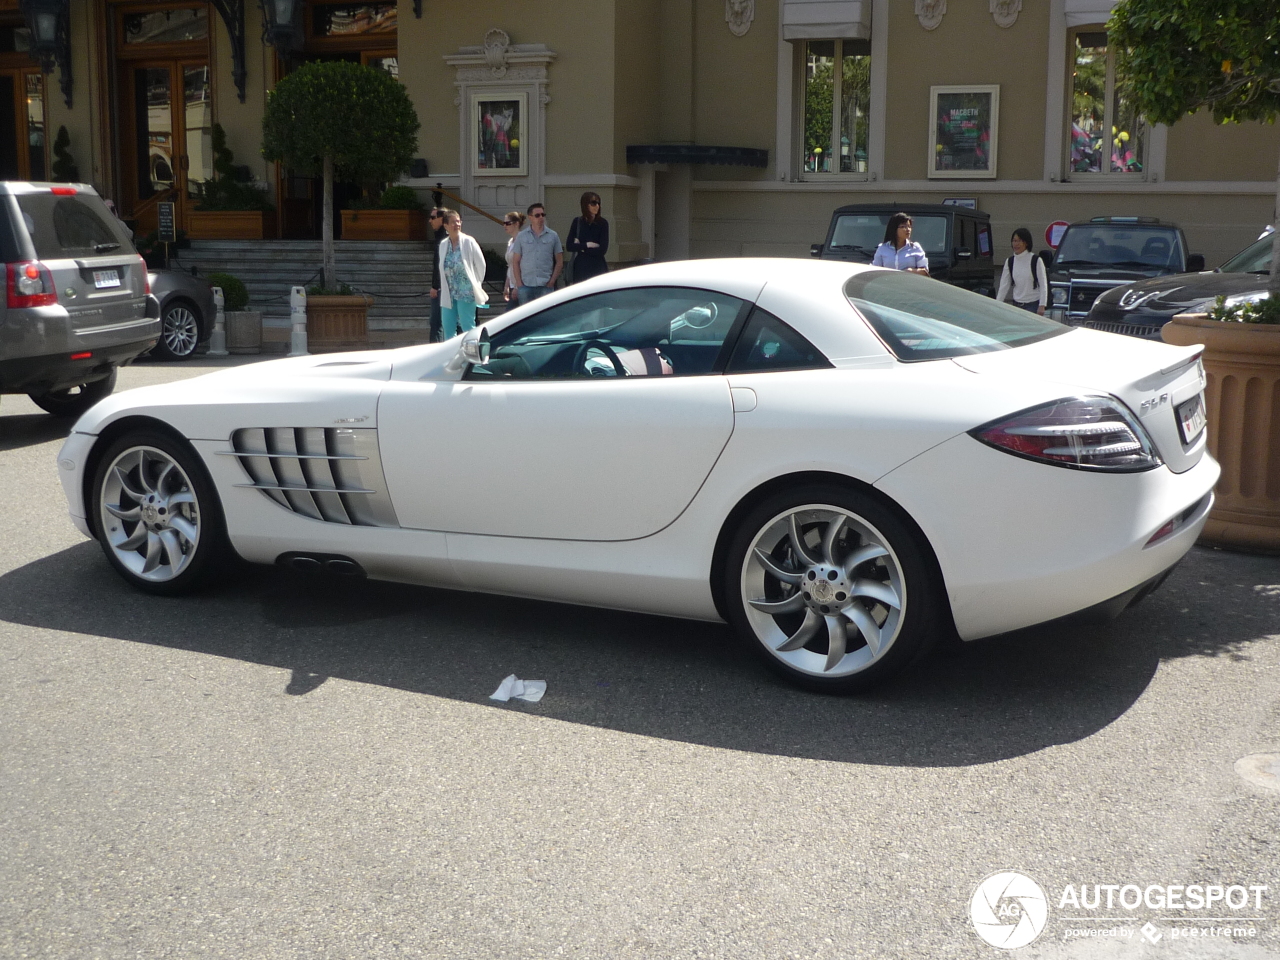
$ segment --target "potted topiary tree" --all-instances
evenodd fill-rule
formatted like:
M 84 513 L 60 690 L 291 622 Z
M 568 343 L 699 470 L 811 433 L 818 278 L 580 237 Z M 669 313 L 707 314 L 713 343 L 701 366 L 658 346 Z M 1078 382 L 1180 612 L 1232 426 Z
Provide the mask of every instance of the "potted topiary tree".
M 323 244 L 322 295 L 308 295 L 308 344 L 330 341 L 346 342 L 352 339 L 351 297 L 334 302 L 338 290 L 333 241 L 333 182 L 335 173 L 360 183 L 384 182 L 396 179 L 406 170 L 417 148 L 418 118 L 403 86 L 382 70 L 343 61 L 307 63 L 281 80 L 271 94 L 263 120 L 263 156 L 305 175 L 319 175 L 323 178 L 322 235 Z M 330 331 L 323 310 L 338 310 L 341 331 Z
M 217 272 L 207 275 L 209 285 L 222 288 L 224 299 L 224 309 L 226 348 L 230 354 L 256 354 L 260 353 L 262 336 L 261 311 L 247 310 L 249 299 L 247 290 L 243 282 L 231 274 Z
M 374 206 L 341 210 L 343 239 L 360 240 L 426 240 L 426 223 L 424 207 L 413 189 L 402 184 L 385 189 Z
M 1164 341 L 1181 345 L 1203 344 L 1210 450 L 1223 469 L 1203 539 L 1224 545 L 1280 552 L 1280 441 L 1274 398 L 1280 394 L 1280 228 L 1277 224 L 1266 303 L 1251 305 L 1220 304 L 1209 314 L 1176 316 L 1161 330 Z M 1272 0 L 1201 0 L 1172 4 L 1167 0 L 1121 0 L 1108 23 L 1108 38 L 1120 53 L 1117 73 L 1123 76 L 1140 112 L 1151 122 L 1169 124 L 1200 109 L 1210 110 L 1216 123 L 1255 121 L 1274 122 L 1280 115 L 1280 59 L 1274 55 L 1280 28 L 1280 7 Z
M 211 144 L 214 156 L 214 174 L 212 179 L 205 183 L 197 208 L 188 213 L 187 235 L 194 239 L 262 239 L 264 235 L 264 215 L 274 209 L 263 193 L 252 185 L 240 179 L 232 151 L 227 147 L 225 130 L 219 124 L 214 124 L 211 131 Z

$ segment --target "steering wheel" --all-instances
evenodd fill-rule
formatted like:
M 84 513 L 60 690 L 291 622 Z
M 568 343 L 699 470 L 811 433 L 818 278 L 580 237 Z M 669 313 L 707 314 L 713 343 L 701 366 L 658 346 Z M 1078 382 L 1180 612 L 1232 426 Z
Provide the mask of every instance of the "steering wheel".
M 592 339 L 582 343 L 576 353 L 572 368 L 574 372 L 594 376 L 599 375 L 588 372 L 584 364 L 590 359 L 588 355 L 591 349 L 597 349 L 610 360 L 617 376 L 624 377 L 628 375 L 626 370 L 618 357 L 608 344 L 598 339 Z

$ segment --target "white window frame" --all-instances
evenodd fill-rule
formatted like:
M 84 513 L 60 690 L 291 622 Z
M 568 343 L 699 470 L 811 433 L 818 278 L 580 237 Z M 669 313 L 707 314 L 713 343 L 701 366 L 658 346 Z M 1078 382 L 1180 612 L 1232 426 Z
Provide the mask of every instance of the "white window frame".
M 1066 60 L 1067 74 L 1065 112 L 1063 123 L 1062 167 L 1064 180 L 1076 181 L 1119 180 L 1138 182 L 1160 179 L 1155 170 L 1154 157 L 1157 138 L 1163 148 L 1164 130 L 1153 126 L 1142 118 L 1138 132 L 1142 146 L 1143 167 L 1141 171 L 1111 171 L 1111 149 L 1104 149 L 1104 160 L 1100 171 L 1074 171 L 1071 160 L 1072 146 L 1072 128 L 1074 121 L 1074 77 L 1077 38 L 1080 34 L 1107 33 L 1106 24 L 1092 24 L 1068 28 L 1066 40 Z M 1105 70 L 1103 132 L 1114 126 L 1116 67 L 1115 51 L 1108 36 Z
M 876 166 L 873 157 L 876 99 L 875 46 L 872 41 L 848 38 L 812 38 L 790 43 L 793 49 L 793 75 L 792 134 L 793 151 L 791 159 L 796 181 L 831 181 L 866 182 L 875 179 Z M 867 170 L 859 172 L 852 171 L 810 172 L 805 169 L 805 144 L 807 45 L 811 42 L 828 42 L 835 43 L 835 62 L 842 65 L 844 43 L 869 44 L 867 55 L 871 60 L 869 89 L 865 115 L 867 131 Z M 832 141 L 830 147 L 838 159 L 839 153 L 841 88 L 843 80 L 843 69 L 837 69 L 833 71 L 832 111 Z

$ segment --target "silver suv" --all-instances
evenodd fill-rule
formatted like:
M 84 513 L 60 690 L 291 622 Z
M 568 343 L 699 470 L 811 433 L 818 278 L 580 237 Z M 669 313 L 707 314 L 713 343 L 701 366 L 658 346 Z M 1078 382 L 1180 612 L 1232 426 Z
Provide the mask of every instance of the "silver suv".
M 114 389 L 117 368 L 153 347 L 160 333 L 158 302 L 150 295 L 146 264 L 134 249 L 128 230 L 111 212 L 91 186 L 80 184 L 0 182 L 0 252 L 4 263 L 6 296 L 0 318 L 0 393 L 25 393 L 44 410 L 62 416 L 78 416 Z

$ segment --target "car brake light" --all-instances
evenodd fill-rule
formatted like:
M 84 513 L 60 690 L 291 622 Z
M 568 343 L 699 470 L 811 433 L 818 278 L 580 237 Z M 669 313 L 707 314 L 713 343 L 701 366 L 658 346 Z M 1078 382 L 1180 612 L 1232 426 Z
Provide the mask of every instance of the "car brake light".
M 51 274 L 45 265 L 37 261 L 26 261 L 6 264 L 6 277 L 7 307 L 16 308 L 56 305 L 58 301 Z
M 144 278 L 145 294 L 150 295 L 152 291 L 149 271 L 145 259 L 140 257 L 139 260 L 141 272 Z
M 1058 400 L 1022 411 L 1011 417 L 975 428 L 970 435 L 987 444 L 1025 458 L 1072 468 L 1117 472 L 1131 472 L 1151 469 L 1162 463 L 1145 429 L 1120 401 L 1106 397 L 1077 397 Z
M 50 192 L 55 195 L 68 196 L 74 196 L 79 192 L 74 187 L 55 187 L 57 186 L 50 188 Z

